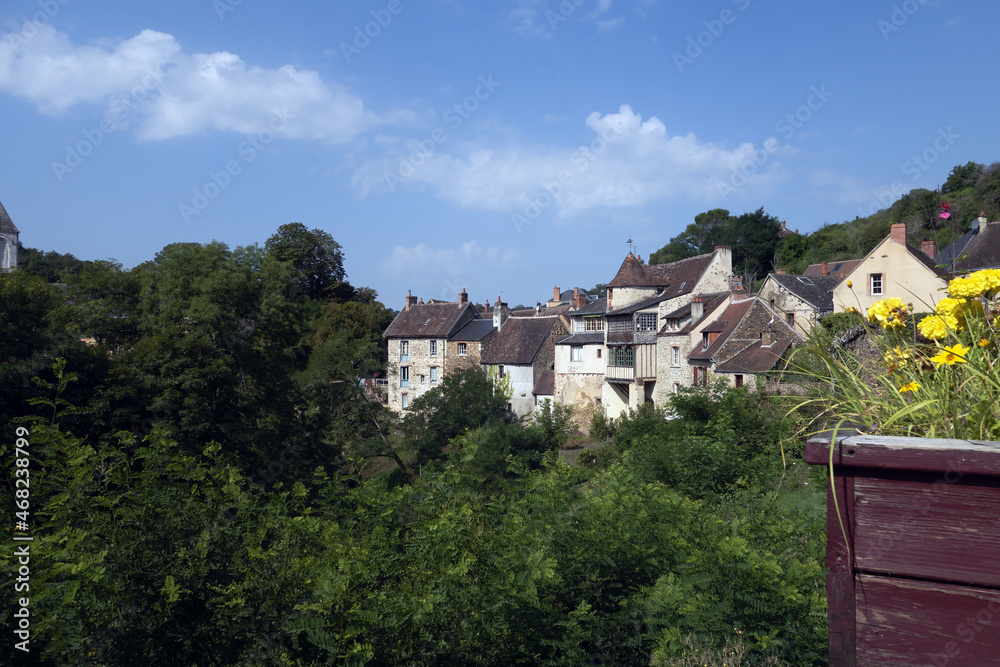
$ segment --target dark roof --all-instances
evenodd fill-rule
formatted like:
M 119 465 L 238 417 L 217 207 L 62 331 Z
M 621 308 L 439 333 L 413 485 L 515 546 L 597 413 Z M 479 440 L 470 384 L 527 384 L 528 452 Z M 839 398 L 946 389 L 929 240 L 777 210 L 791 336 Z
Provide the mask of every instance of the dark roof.
M 782 354 L 792 345 L 792 339 L 778 339 L 770 346 L 764 347 L 761 341 L 757 341 L 716 368 L 714 372 L 727 373 L 760 373 L 773 369 Z
M 956 271 L 970 271 L 988 268 L 1000 268 L 1000 222 L 994 222 L 981 227 L 959 254 L 959 259 L 956 266 Z M 962 255 L 966 256 L 962 259 Z
M 668 264 L 652 265 L 645 265 L 629 253 L 615 277 L 608 285 L 609 288 L 620 287 L 655 287 L 664 288 L 663 294 L 667 299 L 692 291 L 716 254 L 712 253 L 689 258 Z
M 729 292 L 717 293 L 702 296 L 703 302 L 703 317 L 695 322 L 689 322 L 678 331 L 670 332 L 665 329 L 661 329 L 661 333 L 685 334 L 691 332 L 693 328 L 702 324 L 709 315 L 722 305 L 729 296 Z
M 384 337 L 430 337 L 443 338 L 449 336 L 466 310 L 470 311 L 475 316 L 479 314 L 473 304 L 452 302 L 453 303 L 415 305 L 401 311 L 396 317 L 383 334 Z
M 691 302 L 664 316 L 664 319 L 685 319 L 691 316 Z M 698 295 L 705 305 L 704 312 L 707 312 L 709 304 L 717 300 L 718 298 L 728 296 L 731 292 L 720 292 Z
M 599 315 L 605 313 L 607 305 L 607 297 L 599 299 L 593 300 L 571 313 L 575 315 Z
M 533 388 L 533 395 L 540 396 L 554 396 L 555 375 L 553 370 L 546 370 L 540 374 Z
M 458 331 L 449 337 L 448 341 L 481 341 L 494 331 L 493 319 L 473 319 L 467 323 Z
M 973 228 L 964 234 L 955 241 L 940 252 L 938 258 L 939 263 L 951 269 L 951 264 L 954 258 L 959 257 L 965 254 L 965 250 L 974 237 L 978 235 L 978 224 L 974 223 Z
M 598 344 L 604 344 L 604 332 L 590 332 L 588 333 L 579 333 L 573 334 L 556 342 L 557 345 L 575 345 Z
M 842 279 L 834 276 L 804 276 L 773 274 L 769 274 L 768 278 L 804 301 L 821 310 L 833 310 L 832 291 Z
M 861 263 L 862 259 L 828 261 L 827 264 L 828 275 L 837 277 L 843 279 L 851 271 Z M 822 263 L 809 265 L 803 272 L 802 276 L 823 276 Z
M 13 223 L 10 217 L 0 202 L 0 233 L 8 233 L 19 234 L 19 231 Z
M 531 364 L 552 328 L 558 321 L 558 317 L 509 317 L 491 343 L 487 351 L 482 354 L 481 364 L 503 364 L 524 365 Z
M 660 294 L 629 305 L 625 307 L 606 311 L 607 316 L 630 314 L 640 310 L 654 306 L 670 298 L 665 294 Z
M 592 299 L 591 295 L 583 288 L 577 287 L 573 289 L 563 290 L 560 294 L 559 301 L 570 301 L 575 297 L 574 289 L 578 290 L 579 294 L 585 297 L 588 301 Z
M 717 321 L 722 323 L 721 331 L 716 339 L 707 350 L 702 349 L 700 344 L 694 346 L 688 355 L 689 359 L 702 359 L 707 360 L 712 359 L 746 315 L 750 308 L 755 302 L 754 297 L 743 301 L 730 304 L 720 316 Z

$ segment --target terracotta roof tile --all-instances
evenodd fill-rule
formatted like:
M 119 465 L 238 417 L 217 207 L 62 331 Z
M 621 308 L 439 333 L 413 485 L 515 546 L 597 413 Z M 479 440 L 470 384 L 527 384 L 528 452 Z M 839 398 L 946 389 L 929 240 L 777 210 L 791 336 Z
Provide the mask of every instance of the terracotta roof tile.
M 481 364 L 501 364 L 524 365 L 531 364 L 552 328 L 558 321 L 558 317 L 539 317 L 509 317 L 494 338 L 487 351 L 482 354 Z
M 452 302 L 452 303 L 416 305 L 404 310 L 399 313 L 383 334 L 384 337 L 431 337 L 444 338 L 451 334 L 464 313 L 468 310 L 472 313 L 474 318 L 479 316 L 473 304 Z
M 533 388 L 533 395 L 538 396 L 554 396 L 555 392 L 555 375 L 553 370 L 546 370 L 540 374 Z

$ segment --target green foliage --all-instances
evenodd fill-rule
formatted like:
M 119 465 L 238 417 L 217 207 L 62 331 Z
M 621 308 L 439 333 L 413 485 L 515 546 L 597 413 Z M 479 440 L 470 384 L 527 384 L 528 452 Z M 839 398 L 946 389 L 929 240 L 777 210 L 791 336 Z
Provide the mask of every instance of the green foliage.
M 59 282 L 64 276 L 73 274 L 85 267 L 88 263 L 77 259 L 70 253 L 63 254 L 53 251 L 43 251 L 18 244 L 18 270 L 40 278 L 50 283 Z
M 308 230 L 301 222 L 284 224 L 267 241 L 265 247 L 269 258 L 276 261 L 289 263 L 298 275 L 301 288 L 311 299 L 322 299 L 335 296 L 339 284 L 343 282 L 345 277 L 342 248 L 329 233 L 319 229 Z
M 951 171 L 945 182 L 941 187 L 941 193 L 953 193 L 968 187 L 974 186 L 984 171 L 984 165 L 971 161 L 963 165 L 956 165 Z

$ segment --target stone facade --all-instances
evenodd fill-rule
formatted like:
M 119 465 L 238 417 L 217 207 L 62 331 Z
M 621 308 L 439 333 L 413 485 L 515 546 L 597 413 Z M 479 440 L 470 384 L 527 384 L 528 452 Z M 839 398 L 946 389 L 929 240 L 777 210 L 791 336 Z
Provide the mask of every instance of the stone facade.
M 772 281 L 766 281 L 759 294 L 761 298 L 771 304 L 774 309 L 783 315 L 787 323 L 790 313 L 796 332 L 803 336 L 807 336 L 813 327 L 817 324 L 819 317 L 817 309 L 812 305 Z
M 416 339 L 411 340 L 389 339 L 388 344 L 389 362 L 390 366 L 388 390 L 388 405 L 397 410 L 407 409 L 413 401 L 441 382 L 444 376 L 446 366 L 445 339 Z M 436 354 L 430 355 L 431 340 L 436 342 Z M 404 341 L 409 353 L 404 357 L 400 351 Z M 403 387 L 402 370 L 405 366 L 408 377 Z M 405 405 L 402 397 L 406 394 Z M 432 373 L 431 368 L 437 369 Z

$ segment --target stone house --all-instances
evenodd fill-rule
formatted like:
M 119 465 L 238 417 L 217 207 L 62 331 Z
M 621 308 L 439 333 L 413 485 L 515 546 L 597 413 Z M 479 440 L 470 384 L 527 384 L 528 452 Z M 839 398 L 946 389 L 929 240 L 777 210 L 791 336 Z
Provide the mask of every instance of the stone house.
M 614 279 L 608 284 L 605 341 L 607 352 L 607 367 L 601 401 L 608 416 L 616 417 L 626 410 L 653 399 L 657 391 L 657 357 L 658 333 L 664 323 L 666 315 L 690 303 L 695 294 L 725 291 L 733 286 L 731 248 L 720 246 L 710 253 L 667 264 L 648 266 L 631 253 L 627 255 Z
M 872 305 L 883 298 L 898 297 L 905 303 L 912 303 L 916 312 L 933 311 L 935 304 L 944 296 L 947 274 L 937 266 L 934 258 L 930 255 L 934 253 L 933 243 L 929 242 L 920 250 L 906 243 L 906 223 L 896 223 L 891 226 L 891 233 L 859 262 L 833 290 L 833 300 L 834 312 L 845 312 L 849 306 L 864 312 Z
M 789 347 L 804 340 L 784 319 L 780 313 L 772 309 L 769 304 L 757 296 L 739 298 L 735 293 L 730 302 L 717 318 L 701 329 L 701 341 L 692 341 L 692 348 L 688 355 L 688 363 L 692 368 L 694 385 L 708 385 L 712 375 L 725 376 L 732 386 L 754 386 L 758 375 L 765 375 L 774 368 L 781 356 Z
M 806 337 L 822 316 L 833 312 L 833 290 L 842 279 L 835 276 L 799 276 L 786 274 L 781 269 L 777 272 L 769 274 L 759 290 L 759 296 L 770 304 L 777 311 L 784 314 L 785 321 L 794 327 L 801 336 Z
M 979 218 L 973 222 L 971 229 L 941 252 L 937 260 L 951 274 L 956 274 L 991 268 L 1000 268 L 1000 222 L 992 222 L 988 223 L 985 215 L 981 212 Z
M 560 316 L 543 316 L 517 317 L 509 316 L 506 304 L 501 303 L 493 310 L 497 331 L 488 348 L 482 353 L 481 364 L 489 370 L 493 370 L 502 378 L 509 378 L 512 390 L 510 409 L 520 418 L 533 412 L 536 406 L 535 391 L 544 372 L 554 370 L 555 343 L 569 333 Z
M 0 202 L 0 272 L 6 273 L 18 267 L 18 253 L 19 231 Z
M 689 387 L 694 385 L 694 367 L 688 364 L 688 357 L 695 343 L 700 343 L 703 330 L 716 321 L 732 300 L 734 294 L 730 291 L 694 296 L 689 304 L 667 314 L 658 336 L 657 345 L 657 378 L 654 402 L 659 405 L 664 404 L 672 393 L 677 393 L 681 387 Z
M 558 341 L 555 347 L 553 400 L 574 407 L 574 418 L 580 428 L 586 429 L 594 412 L 603 408 L 602 396 L 607 366 L 604 334 L 605 326 L 604 316 L 607 299 L 597 299 L 588 303 L 576 302 L 580 305 L 568 313 L 570 335 Z
M 476 357 L 481 356 L 483 343 L 491 338 L 477 326 L 462 337 L 466 340 L 457 341 L 452 339 L 472 322 L 482 320 L 478 309 L 470 302 L 464 289 L 458 302 L 418 303 L 417 297 L 407 294 L 405 308 L 395 318 L 383 334 L 388 340 L 387 394 L 389 407 L 399 412 L 407 409 L 411 402 L 441 381 L 445 373 L 455 369 L 469 367 L 466 360 L 471 349 Z

